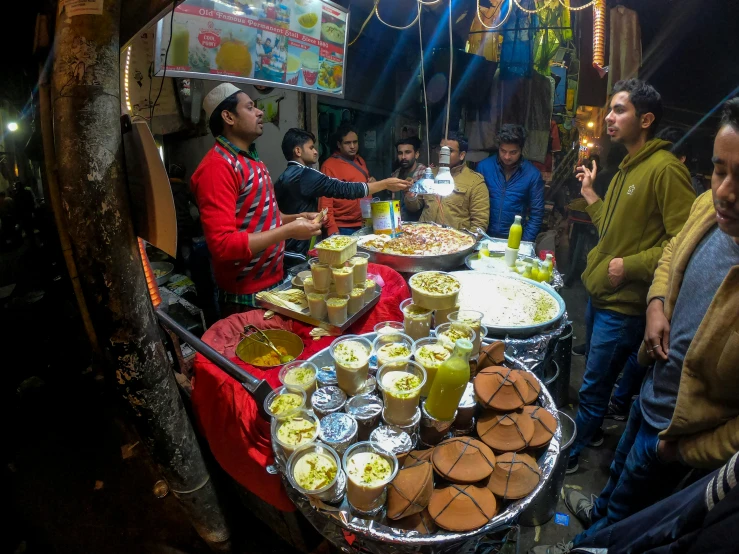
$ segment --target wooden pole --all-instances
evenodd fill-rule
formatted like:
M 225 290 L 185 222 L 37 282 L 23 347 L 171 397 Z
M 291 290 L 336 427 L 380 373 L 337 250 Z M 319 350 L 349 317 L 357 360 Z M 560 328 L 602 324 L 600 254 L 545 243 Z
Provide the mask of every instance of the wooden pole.
M 201 536 L 214 548 L 228 545 L 230 532 L 172 373 L 149 296 L 129 209 L 124 177 L 120 115 L 119 31 L 121 0 L 104 0 L 101 14 L 71 16 L 64 10 L 57 18 L 52 88 L 55 143 L 62 205 L 82 287 L 95 329 L 120 395 L 130 406 L 138 432 L 173 492 L 180 500 L 191 522 Z

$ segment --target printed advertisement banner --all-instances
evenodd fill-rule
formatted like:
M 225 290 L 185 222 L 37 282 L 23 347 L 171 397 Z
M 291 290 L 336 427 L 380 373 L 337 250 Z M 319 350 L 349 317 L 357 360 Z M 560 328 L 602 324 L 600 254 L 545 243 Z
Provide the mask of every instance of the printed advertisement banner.
M 259 85 L 306 90 L 315 93 L 343 97 L 348 21 L 348 10 L 327 0 L 284 0 L 276 2 L 254 0 L 246 4 L 239 0 L 188 0 L 176 7 L 173 21 L 169 14 L 157 23 L 156 49 L 158 53 L 155 74 L 160 77 L 164 71 L 166 57 L 166 76 L 245 82 Z

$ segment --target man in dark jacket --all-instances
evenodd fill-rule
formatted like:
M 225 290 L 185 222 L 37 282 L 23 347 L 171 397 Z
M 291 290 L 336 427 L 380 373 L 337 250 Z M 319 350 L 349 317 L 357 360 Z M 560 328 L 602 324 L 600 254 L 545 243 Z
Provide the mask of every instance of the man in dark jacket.
M 526 136 L 525 129 L 521 125 L 506 124 L 501 126 L 497 139 L 499 149 L 497 154 L 486 159 L 478 164 L 477 171 L 483 175 L 489 192 L 490 206 L 490 217 L 487 233 L 491 236 L 503 238 L 507 236 L 516 215 L 524 216 L 523 240 L 533 242 L 540 230 L 544 214 L 544 183 L 540 172 L 528 161 L 523 159 L 522 154 Z
M 297 214 L 317 211 L 319 197 L 325 197 L 347 199 L 360 199 L 384 190 L 397 191 L 407 190 L 410 186 L 410 182 L 392 177 L 381 181 L 367 182 L 346 182 L 328 176 L 308 166 L 317 162 L 319 155 L 315 143 L 315 136 L 310 132 L 295 128 L 290 128 L 282 140 L 282 151 L 289 165 L 274 184 L 277 203 L 281 212 L 287 214 Z M 307 254 L 310 244 L 309 240 L 288 239 L 286 243 L 286 251 Z

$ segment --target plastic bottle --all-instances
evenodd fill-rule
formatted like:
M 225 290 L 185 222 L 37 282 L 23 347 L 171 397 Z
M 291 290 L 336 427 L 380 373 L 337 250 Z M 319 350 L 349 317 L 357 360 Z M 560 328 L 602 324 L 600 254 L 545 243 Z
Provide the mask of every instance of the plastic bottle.
M 519 249 L 523 231 L 522 226 L 521 219 L 521 215 L 516 215 L 513 223 L 510 228 L 509 233 L 507 246 L 512 249 Z
M 547 253 L 546 258 L 542 264 L 542 268 L 546 270 L 547 276 L 546 282 L 550 280 L 553 273 L 553 258 L 552 254 Z
M 533 264 L 529 262 L 529 263 L 526 264 L 526 267 L 524 272 L 522 276 L 529 279 L 533 279 Z
M 453 418 L 470 379 L 470 373 L 469 360 L 472 349 L 472 343 L 467 339 L 458 339 L 451 357 L 444 361 L 438 369 L 428 396 L 425 402 L 425 408 L 429 415 L 438 420 L 449 420 Z

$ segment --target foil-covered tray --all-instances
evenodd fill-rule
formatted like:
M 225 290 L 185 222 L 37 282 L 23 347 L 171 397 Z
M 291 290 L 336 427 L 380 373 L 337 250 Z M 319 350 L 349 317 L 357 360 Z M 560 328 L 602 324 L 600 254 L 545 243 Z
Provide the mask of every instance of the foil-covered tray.
M 317 327 L 324 329 L 335 335 L 340 335 L 377 304 L 381 296 L 382 288 L 378 285 L 376 285 L 374 297 L 367 303 L 356 313 L 352 315 L 341 325 L 334 325 L 327 320 L 323 320 L 312 317 L 307 307 L 300 312 L 258 299 L 256 301 L 258 306 Z M 289 280 L 271 291 L 272 292 L 277 292 L 294 288 Z
M 401 273 L 415 273 L 425 271 L 450 271 L 464 266 L 466 257 L 476 249 L 477 241 L 469 247 L 454 253 L 432 256 L 406 255 L 384 253 L 365 248 L 359 242 L 357 246 L 359 251 L 369 254 L 371 262 L 385 265 Z M 364 236 L 372 234 L 372 229 L 365 227 L 354 233 L 354 236 Z M 414 223 L 403 223 L 411 226 Z M 471 233 L 466 233 L 472 236 L 477 240 Z
M 501 512 L 481 528 L 469 532 L 459 533 L 440 530 L 430 535 L 423 535 L 416 531 L 407 531 L 394 526 L 385 516 L 385 511 L 370 519 L 364 519 L 353 515 L 345 498 L 339 506 L 312 502 L 291 486 L 287 479 L 283 478 L 288 495 L 302 513 L 323 536 L 346 547 L 345 531 L 354 534 L 355 540 L 352 550 L 384 554 L 427 552 L 437 554 L 472 552 L 481 540 L 492 534 L 502 533 L 514 524 L 519 515 L 535 500 L 550 478 L 559 455 L 562 436 L 561 426 L 557 418 L 557 428 L 546 452 L 539 457 L 538 462 L 542 477 L 537 487 L 526 498 L 508 503 Z M 557 407 L 543 383 L 537 378 L 542 388 L 538 403 L 557 417 Z M 334 365 L 328 348 L 313 355 L 309 360 L 318 366 Z M 374 339 L 375 333 L 363 335 L 370 340 Z

